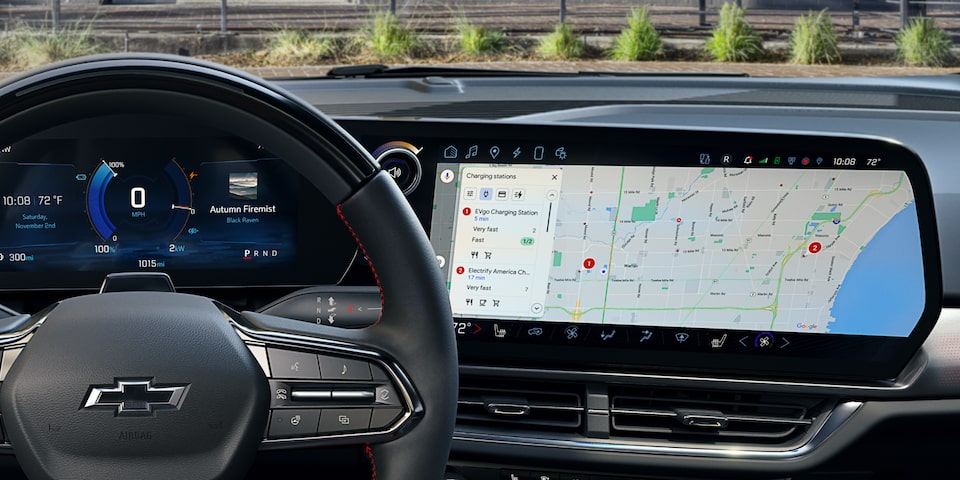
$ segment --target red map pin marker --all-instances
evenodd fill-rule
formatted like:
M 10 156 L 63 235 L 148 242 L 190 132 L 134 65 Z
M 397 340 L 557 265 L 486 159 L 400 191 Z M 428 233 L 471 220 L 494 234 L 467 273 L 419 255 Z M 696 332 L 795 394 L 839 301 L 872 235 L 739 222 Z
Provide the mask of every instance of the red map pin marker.
M 458 274 L 462 275 L 465 271 L 465 268 L 462 266 L 458 266 L 456 269 L 457 274 Z
M 469 207 L 464 207 L 466 208 L 463 208 L 462 212 L 464 216 L 468 216 L 470 215 L 472 211 Z
M 591 269 L 595 267 L 596 263 L 595 259 L 591 258 L 588 258 L 584 260 L 583 265 L 585 269 Z
M 813 242 L 809 245 L 808 250 L 811 254 L 815 254 L 822 250 L 822 244 L 819 242 Z

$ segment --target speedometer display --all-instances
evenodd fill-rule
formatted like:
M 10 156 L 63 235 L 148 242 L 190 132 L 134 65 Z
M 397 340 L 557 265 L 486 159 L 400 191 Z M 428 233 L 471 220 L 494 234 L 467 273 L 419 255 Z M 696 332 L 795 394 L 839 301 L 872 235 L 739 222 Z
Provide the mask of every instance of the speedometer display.
M 279 267 L 297 262 L 297 226 L 300 177 L 286 164 L 258 146 L 234 137 L 138 139 L 104 137 L 97 139 L 29 139 L 6 147 L 0 154 L 0 272 L 113 271 L 151 271 Z
M 122 233 L 124 237 L 169 238 L 174 241 L 182 232 L 191 214 L 197 213 L 192 207 L 192 196 L 189 179 L 174 157 L 160 169 L 150 169 L 151 165 L 128 169 L 124 161 L 107 162 L 103 159 L 91 176 L 86 194 L 87 211 L 93 227 L 103 240 L 117 243 Z M 150 203 L 146 200 L 150 191 Z

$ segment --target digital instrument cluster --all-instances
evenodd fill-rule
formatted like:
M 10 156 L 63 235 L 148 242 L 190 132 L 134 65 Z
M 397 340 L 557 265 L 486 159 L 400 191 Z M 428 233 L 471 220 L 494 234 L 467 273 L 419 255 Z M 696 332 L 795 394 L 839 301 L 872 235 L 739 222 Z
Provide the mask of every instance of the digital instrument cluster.
M 321 255 L 303 246 L 319 248 L 329 245 L 320 222 L 305 220 L 310 215 L 322 215 L 302 209 L 304 204 L 314 205 L 318 211 L 326 210 L 316 190 L 282 160 L 261 147 L 239 138 L 221 134 L 193 135 L 180 131 L 178 136 L 112 137 L 108 134 L 67 136 L 63 135 L 37 136 L 5 146 L 0 153 L 0 271 L 18 274 L 2 276 L 1 288 L 29 288 L 38 285 L 71 288 L 97 286 L 107 272 L 158 271 L 170 274 L 178 285 L 217 286 L 229 284 L 300 285 L 326 280 L 324 275 L 307 271 L 304 261 Z M 351 252 L 336 241 L 334 250 L 349 259 Z M 326 264 L 339 276 L 346 261 Z

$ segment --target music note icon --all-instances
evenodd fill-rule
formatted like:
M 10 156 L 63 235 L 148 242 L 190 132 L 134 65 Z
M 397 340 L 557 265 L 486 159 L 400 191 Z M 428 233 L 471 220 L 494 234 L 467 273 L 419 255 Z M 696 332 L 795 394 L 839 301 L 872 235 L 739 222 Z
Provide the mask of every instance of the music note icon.
M 470 159 L 470 158 L 478 156 L 479 149 L 478 145 L 474 145 L 470 147 L 469 148 L 468 152 L 465 156 L 464 159 Z

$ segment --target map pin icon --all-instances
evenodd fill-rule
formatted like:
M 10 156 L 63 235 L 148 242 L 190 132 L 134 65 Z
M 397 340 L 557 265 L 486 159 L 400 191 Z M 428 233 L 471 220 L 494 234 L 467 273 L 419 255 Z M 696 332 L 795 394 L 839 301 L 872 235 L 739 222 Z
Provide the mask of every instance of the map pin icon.
M 500 150 L 498 146 L 494 146 L 490 148 L 489 152 L 492 158 L 496 159 L 500 152 Z

